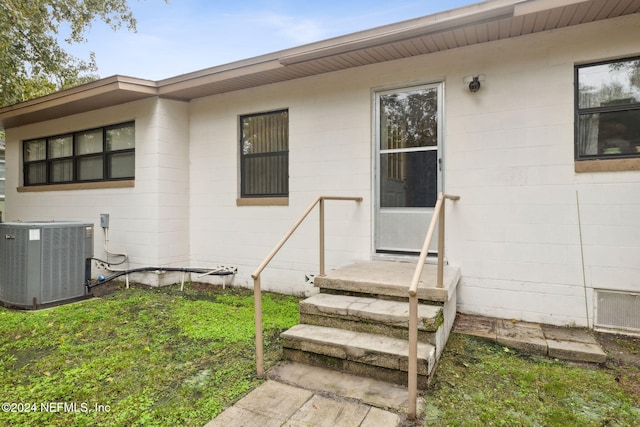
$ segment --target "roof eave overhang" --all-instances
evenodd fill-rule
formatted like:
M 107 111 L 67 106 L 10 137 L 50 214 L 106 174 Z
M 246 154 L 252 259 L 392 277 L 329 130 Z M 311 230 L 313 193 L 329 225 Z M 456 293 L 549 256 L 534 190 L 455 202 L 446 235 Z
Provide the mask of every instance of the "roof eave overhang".
M 121 76 L 113 76 L 86 84 L 0 109 L 0 128 L 7 129 L 47 120 L 54 119 L 96 109 L 113 106 L 158 95 L 157 82 Z
M 640 12 L 640 0 L 487 0 L 482 2 L 435 14 L 281 51 L 173 77 L 156 82 L 120 76 L 115 76 L 18 104 L 0 109 L 0 128 L 9 128 L 155 96 L 183 101 L 346 69 L 366 65 L 514 37 Z

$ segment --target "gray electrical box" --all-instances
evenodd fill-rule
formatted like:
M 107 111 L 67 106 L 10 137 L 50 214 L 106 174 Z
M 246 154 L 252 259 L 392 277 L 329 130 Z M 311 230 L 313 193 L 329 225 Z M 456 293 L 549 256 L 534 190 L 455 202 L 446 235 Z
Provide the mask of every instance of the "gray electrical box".
M 6 305 L 28 308 L 37 308 L 41 306 L 86 297 L 86 282 L 90 279 L 94 229 L 93 224 L 76 222 L 10 222 L 0 224 L 0 301 Z

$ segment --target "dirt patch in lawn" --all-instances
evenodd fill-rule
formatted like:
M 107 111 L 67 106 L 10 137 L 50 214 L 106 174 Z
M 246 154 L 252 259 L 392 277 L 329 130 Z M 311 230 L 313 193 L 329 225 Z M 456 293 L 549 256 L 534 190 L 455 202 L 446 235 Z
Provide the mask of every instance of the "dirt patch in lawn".
M 626 393 L 634 399 L 635 405 L 640 407 L 640 337 L 603 333 L 596 333 L 596 337 L 603 349 L 607 354 L 606 368 L 612 370 L 615 375 L 615 379 L 624 388 Z

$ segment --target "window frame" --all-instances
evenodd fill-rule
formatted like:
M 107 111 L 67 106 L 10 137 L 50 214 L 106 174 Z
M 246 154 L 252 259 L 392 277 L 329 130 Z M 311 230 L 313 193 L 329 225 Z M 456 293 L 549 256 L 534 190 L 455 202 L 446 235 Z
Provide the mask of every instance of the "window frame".
M 135 121 L 129 121 L 106 126 L 87 129 L 25 140 L 22 143 L 22 156 L 23 184 L 25 188 L 44 186 L 57 186 L 71 184 L 93 183 L 119 181 L 129 181 L 135 179 Z M 134 138 L 134 148 L 115 150 L 107 150 L 107 134 L 111 129 L 132 127 Z M 109 166 L 115 154 L 134 154 L 134 164 L 132 176 L 114 177 L 110 176 Z M 78 136 L 86 133 L 100 131 L 102 136 L 102 147 L 101 151 L 80 154 L 78 148 Z M 89 158 L 100 158 L 102 166 L 101 178 L 80 179 L 80 165 L 81 161 Z M 62 138 L 71 136 L 71 155 L 52 157 L 50 151 L 50 142 Z M 54 176 L 53 165 L 64 161 L 71 161 L 72 170 L 70 179 L 62 180 L 56 180 Z M 44 141 L 44 151 L 45 155 L 43 159 L 27 160 L 27 148 L 30 142 Z M 44 165 L 45 182 L 30 182 L 29 177 L 30 166 L 39 165 Z
M 282 201 L 288 200 L 289 194 L 289 108 L 281 108 L 283 109 L 272 110 L 256 113 L 240 115 L 238 119 L 239 133 L 238 143 L 239 149 L 240 166 L 239 183 L 239 198 L 236 203 L 239 205 L 277 205 L 288 204 Z M 286 150 L 276 151 L 268 151 L 250 154 L 245 154 L 243 144 L 245 139 L 244 128 L 244 121 L 248 118 L 273 115 L 287 113 L 286 125 L 287 131 Z M 283 157 L 286 162 L 286 191 L 279 193 L 247 193 L 246 188 L 247 160 L 254 158 L 265 158 L 267 157 Z
M 636 170 L 640 168 L 640 152 L 610 154 L 580 155 L 580 148 L 581 137 L 580 130 L 580 123 L 581 117 L 598 114 L 615 113 L 621 113 L 633 111 L 640 111 L 640 101 L 624 104 L 616 104 L 594 107 L 580 107 L 580 70 L 610 64 L 640 61 L 640 56 L 633 56 L 580 64 L 574 65 L 574 150 L 575 172 L 584 172 L 612 171 L 629 170 Z

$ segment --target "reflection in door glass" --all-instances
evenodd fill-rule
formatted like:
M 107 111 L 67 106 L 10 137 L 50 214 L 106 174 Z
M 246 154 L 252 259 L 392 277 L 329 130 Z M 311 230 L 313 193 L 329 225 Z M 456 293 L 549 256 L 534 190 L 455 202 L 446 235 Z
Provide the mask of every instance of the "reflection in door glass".
M 380 150 L 436 146 L 438 142 L 437 127 L 437 88 L 432 88 L 384 95 L 380 96 Z

